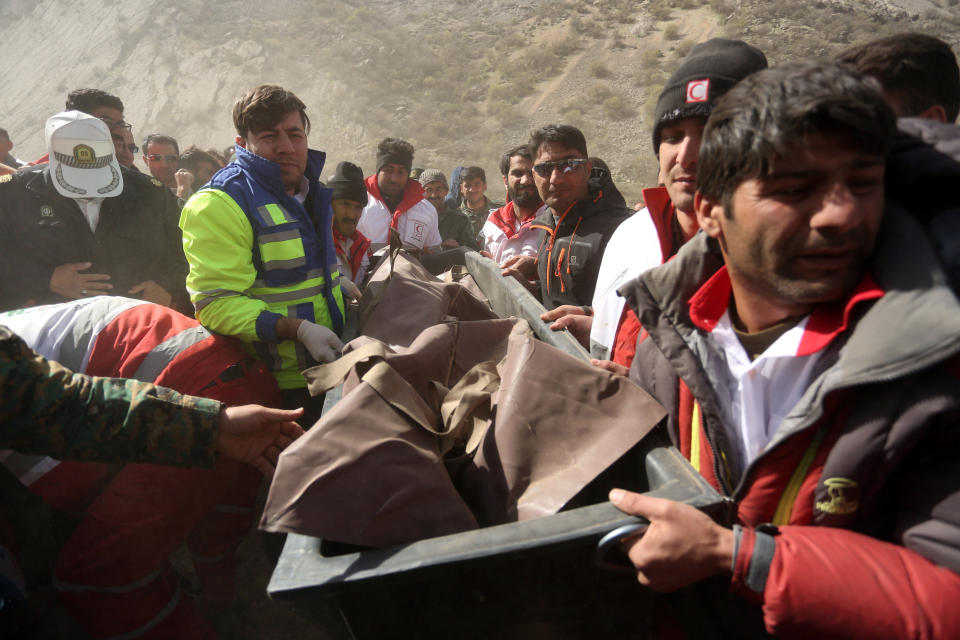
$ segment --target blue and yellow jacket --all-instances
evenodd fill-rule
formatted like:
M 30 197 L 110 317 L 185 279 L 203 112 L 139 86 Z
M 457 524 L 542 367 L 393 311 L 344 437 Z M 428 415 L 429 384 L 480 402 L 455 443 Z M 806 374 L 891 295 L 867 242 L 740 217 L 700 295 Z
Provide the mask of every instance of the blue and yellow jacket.
M 317 183 L 326 157 L 322 151 L 309 150 L 305 176 L 311 184 L 304 204 L 285 192 L 279 166 L 238 146 L 236 159 L 187 201 L 180 218 L 184 249 L 190 268 L 186 284 L 199 321 L 211 331 L 239 338 L 270 367 L 281 389 L 305 387 L 302 370 L 316 364 L 302 344 L 291 340 L 278 341 L 276 323 L 283 316 L 308 320 L 341 332 L 343 325 L 343 305 L 335 250 L 332 238 L 331 192 Z

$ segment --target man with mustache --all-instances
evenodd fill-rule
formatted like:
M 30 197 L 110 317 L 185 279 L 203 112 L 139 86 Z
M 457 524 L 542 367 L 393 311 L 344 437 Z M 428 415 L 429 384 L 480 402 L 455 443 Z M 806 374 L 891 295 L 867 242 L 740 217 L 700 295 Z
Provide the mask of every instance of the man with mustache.
M 499 264 L 516 255 L 537 256 L 538 234 L 530 225 L 545 206 L 537 190 L 532 171 L 532 157 L 527 145 L 521 145 L 506 152 L 500 160 L 500 168 L 509 199 L 507 204 L 491 212 L 481 231 L 485 251 Z
M 438 227 L 437 210 L 425 200 L 422 186 L 418 181 L 409 179 L 415 148 L 407 141 L 395 138 L 386 138 L 378 144 L 376 156 L 376 174 L 366 178 L 367 191 L 371 197 L 361 216 L 358 228 L 373 244 L 375 250 L 390 243 L 390 229 L 397 231 L 401 244 L 407 249 L 421 254 L 436 252 L 442 243 Z
M 449 189 L 446 177 L 440 169 L 428 168 L 422 172 L 418 179 L 424 190 L 424 198 L 436 209 L 438 217 L 438 228 L 442 241 L 441 248 L 446 249 L 454 249 L 460 247 L 475 250 L 479 249 L 476 236 L 473 231 L 470 219 L 461 211 L 447 204 L 446 199 Z
M 645 533 L 622 541 L 639 581 L 659 592 L 682 592 L 673 610 L 705 614 L 675 620 L 675 625 L 707 624 L 716 637 L 958 637 L 960 633 L 960 508 L 960 434 L 955 427 L 960 410 L 960 304 L 948 285 L 937 255 L 918 220 L 884 191 L 896 117 L 874 84 L 848 68 L 837 64 L 796 63 L 755 73 L 730 90 L 715 106 L 701 138 L 694 210 L 701 230 L 668 262 L 620 288 L 644 327 L 629 376 L 668 409 L 667 433 L 704 479 L 729 499 L 730 511 L 716 522 L 691 506 L 614 489 L 609 496 L 616 507 L 650 520 Z M 665 602 L 651 608 L 666 615 Z
M 539 288 L 540 299 L 547 310 L 563 305 L 587 305 L 592 298 L 602 256 L 607 243 L 616 227 L 632 213 L 616 188 L 606 188 L 591 179 L 592 167 L 583 133 L 574 126 L 550 124 L 533 131 L 528 145 L 533 164 L 534 181 L 541 198 L 547 206 L 530 226 L 540 231 L 537 256 L 516 255 L 503 262 L 503 276 L 512 276 L 530 289 Z
M 284 408 L 306 407 L 301 424 L 309 428 L 318 418 L 323 404 L 310 397 L 301 371 L 319 362 L 336 360 L 342 344 L 337 335 L 342 331 L 344 310 L 332 232 L 331 192 L 318 181 L 327 154 L 307 147 L 310 122 L 303 102 L 291 92 L 277 85 L 261 85 L 250 90 L 233 104 L 233 120 L 237 134 L 235 159 L 187 202 L 180 217 L 184 252 L 191 267 L 186 281 L 199 322 L 213 332 L 238 338 L 267 364 L 278 382 Z
M 333 235 L 341 277 L 341 285 L 346 279 L 355 285 L 355 293 L 359 293 L 358 289 L 363 283 L 369 264 L 371 242 L 357 228 L 357 223 L 364 208 L 369 202 L 362 171 L 358 166 L 348 162 L 340 162 L 336 168 L 335 174 L 326 184 L 332 191 L 333 223 Z

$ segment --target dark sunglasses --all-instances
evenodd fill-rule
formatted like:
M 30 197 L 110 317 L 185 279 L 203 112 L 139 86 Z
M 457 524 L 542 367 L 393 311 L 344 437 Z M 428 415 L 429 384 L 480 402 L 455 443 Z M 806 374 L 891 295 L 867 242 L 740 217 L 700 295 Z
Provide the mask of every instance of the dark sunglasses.
M 178 162 L 179 158 L 178 156 L 174 155 L 146 154 L 148 155 L 143 156 L 148 160 L 155 162 L 159 161 L 162 159 L 170 164 Z
M 560 171 L 563 174 L 568 174 L 576 170 L 587 162 L 587 159 L 581 158 L 571 158 L 557 161 L 539 163 L 533 166 L 533 171 L 541 177 L 546 178 L 550 177 L 555 169 Z
M 132 153 L 136 154 L 139 150 L 139 146 L 135 144 L 131 143 L 127 145 L 126 144 L 127 149 Z

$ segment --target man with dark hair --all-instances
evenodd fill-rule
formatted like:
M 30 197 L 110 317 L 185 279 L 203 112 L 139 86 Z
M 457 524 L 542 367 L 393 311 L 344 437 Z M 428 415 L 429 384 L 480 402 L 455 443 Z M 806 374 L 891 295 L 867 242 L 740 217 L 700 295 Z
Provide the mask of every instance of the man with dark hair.
M 99 118 L 106 116 L 119 123 L 123 121 L 124 104 L 119 97 L 99 89 L 83 88 L 69 92 L 66 99 L 65 110 L 77 110 Z
M 66 111 L 47 119 L 45 134 L 50 164 L 36 166 L 0 180 L 0 226 L 4 251 L 0 252 L 0 263 L 7 277 L 0 287 L 0 310 L 58 302 L 110 293 L 132 296 L 185 311 L 188 304 L 184 281 L 187 270 L 176 225 L 177 201 L 156 180 L 119 167 L 111 130 L 103 120 L 78 111 Z
M 499 264 L 516 255 L 536 256 L 540 232 L 530 228 L 534 220 L 545 206 L 537 190 L 532 171 L 532 158 L 528 145 L 521 145 L 507 151 L 501 158 L 499 165 L 508 197 L 507 204 L 491 212 L 481 230 L 481 234 L 484 250 Z
M 631 363 L 640 328 L 638 320 L 617 291 L 619 286 L 667 260 L 699 230 L 693 203 L 696 182 L 700 141 L 707 118 L 720 98 L 741 79 L 767 66 L 766 56 L 758 49 L 738 40 L 715 38 L 694 46 L 668 80 L 658 98 L 653 129 L 653 148 L 659 163 L 659 186 L 643 190 L 644 208 L 617 228 L 605 250 L 592 303 L 592 315 L 588 315 L 581 307 L 562 306 L 543 315 L 544 321 L 554 321 L 554 329 L 570 329 L 598 359 L 612 361 L 617 367 L 605 362 L 603 366 L 622 374 Z
M 707 123 L 700 148 L 695 209 L 701 230 L 669 261 L 622 288 L 645 330 L 629 375 L 668 409 L 667 429 L 673 442 L 712 486 L 731 500 L 730 514 L 718 524 L 689 505 L 613 490 L 610 500 L 623 510 L 650 519 L 646 534 L 623 541 L 640 582 L 662 592 L 681 590 L 679 611 L 714 612 L 704 624 L 719 637 L 758 637 L 765 632 L 784 637 L 958 637 L 960 618 L 954 605 L 960 596 L 960 475 L 960 437 L 954 427 L 960 406 L 960 307 L 919 224 L 896 202 L 884 200 L 885 159 L 895 132 L 895 115 L 871 82 L 842 65 L 802 63 L 761 71 L 741 81 L 719 101 Z
M 470 219 L 461 210 L 449 207 L 446 201 L 446 197 L 449 192 L 446 177 L 440 169 L 425 169 L 418 178 L 424 190 L 424 198 L 436 209 L 438 216 L 438 228 L 442 241 L 442 248 L 447 249 L 462 247 L 478 250 L 479 246 Z
M 17 169 L 25 164 L 10 153 L 14 146 L 13 142 L 10 139 L 8 132 L 4 129 L 0 127 L 0 163 L 13 169 Z
M 139 152 L 139 148 L 134 141 L 133 135 L 131 130 L 127 128 L 120 128 L 119 130 L 111 129 L 111 136 L 114 142 L 118 161 L 121 166 L 129 170 L 140 173 L 134 164 L 135 160 L 135 154 Z
M 442 242 L 438 227 L 437 210 L 423 198 L 423 187 L 418 181 L 409 179 L 415 148 L 407 141 L 395 138 L 386 138 L 378 144 L 376 158 L 376 173 L 366 179 L 367 190 L 371 197 L 361 216 L 358 228 L 372 243 L 375 250 L 389 243 L 391 229 L 396 231 L 403 246 L 417 252 L 429 253 L 438 250 Z
M 307 406 L 302 424 L 312 426 L 320 411 L 311 401 L 301 371 L 316 363 L 335 360 L 342 345 L 337 336 L 343 329 L 343 305 L 332 233 L 331 191 L 318 183 L 326 154 L 308 148 L 309 121 L 304 103 L 291 92 L 276 85 L 262 85 L 252 89 L 234 103 L 233 120 L 237 132 L 236 159 L 214 176 L 207 186 L 194 194 L 186 204 L 180 218 L 184 248 L 190 268 L 187 284 L 198 320 L 211 331 L 239 338 L 269 366 L 280 385 L 284 407 Z
M 349 162 L 342 162 L 337 165 L 334 176 L 329 180 L 327 185 L 332 191 L 333 223 L 333 234 L 341 278 L 341 284 L 351 293 L 351 297 L 358 297 L 370 263 L 370 251 L 371 243 L 357 228 L 357 223 L 369 199 L 362 171 L 357 165 Z
M 177 187 L 176 194 L 179 198 L 186 200 L 199 188 L 208 183 L 213 176 L 223 165 L 210 153 L 191 145 L 180 156 L 177 170 L 174 176 Z
M 491 212 L 502 206 L 501 203 L 494 202 L 486 197 L 487 185 L 484 169 L 478 166 L 470 166 L 465 168 L 461 175 L 461 180 L 460 188 L 463 199 L 460 209 L 470 220 L 473 234 L 475 238 L 479 236 L 480 232 Z
M 154 133 L 146 136 L 141 146 L 143 154 L 142 158 L 150 174 L 162 183 L 175 194 L 177 193 L 177 184 L 174 174 L 177 169 L 179 160 L 179 145 L 173 137 L 162 134 Z
M 956 57 L 948 44 L 935 37 L 918 33 L 904 33 L 875 40 L 844 50 L 838 57 L 839 62 L 847 64 L 863 74 L 875 78 L 883 88 L 884 96 L 899 117 L 918 117 L 951 123 L 955 121 L 960 110 L 960 74 Z
M 85 88 L 71 91 L 67 96 L 65 106 L 66 111 L 76 110 L 91 115 L 104 121 L 109 127 L 118 159 L 127 157 L 129 149 L 128 145 L 132 143 L 132 125 L 124 121 L 124 106 L 122 101 L 119 97 L 99 89 Z M 37 161 L 37 165 L 48 160 L 44 157 Z M 125 163 L 121 162 L 122 166 L 127 166 Z
M 585 138 L 580 130 L 570 125 L 548 125 L 533 132 L 528 146 L 533 162 L 534 180 L 541 198 L 547 206 L 532 224 L 533 228 L 541 230 L 537 258 L 525 255 L 515 256 L 504 262 L 504 275 L 513 276 L 529 287 L 533 286 L 529 279 L 539 279 L 541 300 L 548 310 L 563 304 L 586 305 L 591 301 L 603 252 L 612 233 L 632 213 L 616 189 L 598 190 L 590 181 L 592 168 L 587 151 Z

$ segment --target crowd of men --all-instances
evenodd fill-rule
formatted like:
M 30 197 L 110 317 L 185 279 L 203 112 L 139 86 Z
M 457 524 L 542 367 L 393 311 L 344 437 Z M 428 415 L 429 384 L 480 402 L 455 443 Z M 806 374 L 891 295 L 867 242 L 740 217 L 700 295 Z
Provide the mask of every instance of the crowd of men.
M 731 500 L 728 521 L 718 523 L 690 506 L 614 489 L 609 499 L 622 510 L 651 520 L 645 534 L 622 542 L 640 582 L 659 592 L 686 594 L 654 615 L 655 634 L 696 637 L 708 626 L 721 637 L 957 637 L 960 631 L 960 450 L 960 312 L 955 279 L 959 210 L 950 200 L 960 168 L 960 74 L 950 46 L 928 35 L 904 34 L 849 48 L 832 63 L 797 62 L 769 68 L 764 52 L 742 41 L 717 38 L 698 45 L 679 63 L 658 97 L 651 134 L 660 174 L 637 208 L 627 206 L 603 160 L 590 156 L 583 132 L 564 123 L 539 126 L 526 141 L 506 141 L 499 163 L 507 202 L 491 201 L 483 168 L 464 165 L 452 170 L 415 167 L 413 145 L 393 136 L 378 143 L 373 172 L 365 176 L 357 158 L 341 160 L 323 183 L 326 154 L 310 147 L 307 106 L 286 88 L 268 84 L 249 89 L 232 107 L 237 144 L 224 156 L 151 133 L 136 147 L 119 98 L 94 88 L 70 92 L 65 109 L 46 120 L 47 156 L 28 166 L 13 156 L 9 133 L 0 128 L 0 251 L 2 329 L 5 416 L 25 416 L 30 403 L 63 405 L 59 391 L 81 384 L 43 356 L 83 373 L 127 377 L 235 405 L 254 402 L 291 411 L 268 415 L 247 407 L 270 432 L 234 458 L 265 467 L 296 434 L 291 417 L 308 429 L 319 416 L 301 371 L 339 357 L 347 301 L 358 297 L 376 252 L 397 242 L 437 274 L 462 261 L 465 250 L 481 251 L 538 297 L 554 329 L 569 329 L 590 351 L 597 367 L 628 377 L 664 404 L 670 440 L 714 488 Z M 214 637 L 215 633 L 177 593 L 165 557 L 184 540 L 200 555 L 215 554 L 203 584 L 225 607 L 232 597 L 232 563 L 220 563 L 250 519 L 224 525 L 213 516 L 223 503 L 249 513 L 256 488 L 240 468 L 222 464 L 203 472 L 129 463 L 120 477 L 85 462 L 55 464 L 22 453 L 146 463 L 132 444 L 96 454 L 100 437 L 71 448 L 66 432 L 41 407 L 37 433 L 29 423 L 3 430 L 1 446 L 18 452 L 0 460 L 38 495 L 88 513 L 58 560 L 54 581 L 68 607 L 93 637 Z M 165 530 L 160 538 L 131 503 L 169 504 L 199 485 L 204 496 L 190 512 L 157 508 Z M 167 448 L 190 450 L 178 463 L 212 462 L 213 439 L 176 435 Z M 93 416 L 104 395 L 71 403 L 75 433 Z M 35 372 L 40 392 L 9 384 L 21 364 Z M 922 193 L 889 189 L 893 183 L 923 185 Z M 132 166 L 139 149 L 150 176 Z

